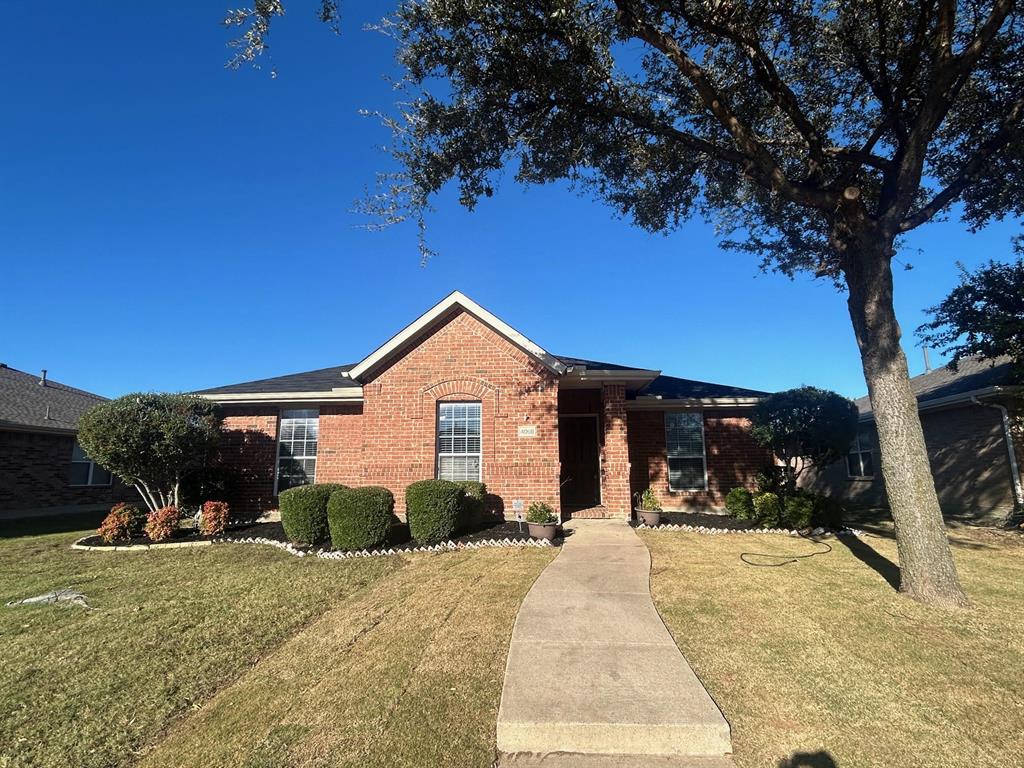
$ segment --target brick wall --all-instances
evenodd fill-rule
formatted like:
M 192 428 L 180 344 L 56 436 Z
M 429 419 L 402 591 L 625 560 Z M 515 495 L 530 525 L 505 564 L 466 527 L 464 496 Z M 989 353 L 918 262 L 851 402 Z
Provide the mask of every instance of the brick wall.
M 70 506 L 101 506 L 123 500 L 139 501 L 136 491 L 114 479 L 112 486 L 75 487 L 70 485 L 70 467 L 74 438 L 69 435 L 8 431 L 0 431 L 0 511 L 25 510 Z
M 1000 522 L 1015 509 L 1009 460 L 1003 433 L 1001 415 L 997 409 L 968 404 L 959 407 L 921 412 L 921 421 L 940 506 L 945 516 L 994 523 Z M 828 493 L 858 505 L 880 507 L 888 505 L 875 441 L 875 477 L 871 479 L 849 479 L 845 461 L 838 462 L 818 472 L 809 471 L 800 484 L 819 492 Z M 1012 408 L 1012 402 L 1003 403 Z
M 404 514 L 404 488 L 413 481 L 434 477 L 437 401 L 479 400 L 482 405 L 482 473 L 496 508 L 510 508 L 512 500 L 545 501 L 558 510 L 559 467 L 557 433 L 558 380 L 551 372 L 471 315 L 461 311 L 424 338 L 404 356 L 365 380 L 362 441 L 362 484 L 378 484 L 390 488 L 395 495 L 399 512 Z M 525 425 L 537 427 L 537 437 L 518 437 L 518 427 Z
M 607 385 L 602 388 L 603 422 L 603 440 L 601 452 L 601 493 L 602 503 L 609 511 L 630 517 L 632 508 L 630 486 L 630 455 L 628 441 L 627 419 L 625 389 L 624 385 Z
M 707 465 L 708 489 L 704 491 L 671 491 L 669 487 L 664 412 L 637 410 L 628 412 L 630 479 L 632 493 L 640 492 L 648 486 L 654 489 L 666 509 L 718 509 L 724 507 L 724 497 L 731 488 L 739 486 L 754 489 L 755 475 L 772 460 L 769 452 L 757 445 L 750 434 L 750 420 L 740 411 L 704 411 L 705 454 Z
M 277 406 L 230 406 L 223 408 L 223 433 L 220 445 L 220 457 L 222 462 L 232 470 L 232 492 L 228 500 L 234 512 L 241 514 L 261 514 L 278 506 L 274 491 L 279 410 Z

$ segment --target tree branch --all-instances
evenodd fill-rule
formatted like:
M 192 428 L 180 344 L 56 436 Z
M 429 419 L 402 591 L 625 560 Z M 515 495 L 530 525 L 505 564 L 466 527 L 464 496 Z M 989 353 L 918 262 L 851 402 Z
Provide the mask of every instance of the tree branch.
M 832 192 L 813 186 L 792 182 L 762 145 L 757 142 L 748 126 L 738 119 L 706 74 L 688 54 L 683 51 L 676 40 L 642 19 L 628 0 L 616 0 L 621 24 L 639 38 L 664 54 L 693 85 L 703 105 L 718 121 L 734 140 L 740 152 L 757 172 L 756 177 L 761 184 L 798 204 L 825 210 L 833 210 L 837 199 Z
M 961 195 L 964 190 L 977 180 L 978 176 L 993 155 L 1008 144 L 1018 135 L 1020 127 L 1018 123 L 1024 113 L 1024 97 L 1015 103 L 998 131 L 980 146 L 978 151 L 961 169 L 945 188 L 933 197 L 926 205 L 899 223 L 898 232 L 906 232 L 926 222 Z

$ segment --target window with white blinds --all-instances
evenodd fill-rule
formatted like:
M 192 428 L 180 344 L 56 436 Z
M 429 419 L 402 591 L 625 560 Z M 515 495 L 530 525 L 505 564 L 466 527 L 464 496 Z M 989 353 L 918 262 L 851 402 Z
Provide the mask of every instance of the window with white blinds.
M 277 473 L 277 493 L 293 487 L 314 483 L 316 474 L 316 461 L 318 441 L 319 414 L 317 409 L 282 410 L 280 421 Z
M 440 402 L 438 406 L 437 447 L 437 478 L 456 481 L 463 480 L 479 481 L 481 477 L 481 404 L 477 402 Z
M 667 412 L 665 418 L 667 453 L 670 489 L 674 491 L 705 490 L 707 486 L 703 420 L 702 412 Z

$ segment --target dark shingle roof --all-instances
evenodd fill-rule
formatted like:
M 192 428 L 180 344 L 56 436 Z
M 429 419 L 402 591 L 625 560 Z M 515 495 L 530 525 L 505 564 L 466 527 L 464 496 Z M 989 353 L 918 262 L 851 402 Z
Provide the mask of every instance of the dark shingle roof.
M 655 395 L 667 399 L 696 398 L 761 397 L 768 396 L 767 392 L 732 386 L 661 375 L 654 380 L 651 384 L 642 390 L 641 395 Z
M 585 359 L 560 355 L 555 356 L 567 366 L 585 367 L 589 369 L 602 370 L 637 370 L 637 366 L 629 366 Z
M 99 403 L 104 402 L 106 398 L 47 379 L 46 385 L 39 384 L 40 376 L 3 366 L 0 369 L 0 428 L 9 427 L 34 430 L 76 431 L 79 419 L 85 411 Z
M 196 394 L 247 394 L 285 392 L 325 392 L 336 388 L 360 386 L 341 374 L 353 368 L 353 364 L 348 364 L 252 381 L 201 390 Z
M 910 379 L 911 387 L 920 405 L 929 401 L 956 395 L 960 395 L 994 386 L 1014 386 L 1022 383 L 1014 373 L 1012 364 L 1006 356 L 993 361 L 975 357 L 961 360 L 956 373 L 945 366 Z M 868 396 L 864 396 L 855 401 L 862 415 L 872 413 Z

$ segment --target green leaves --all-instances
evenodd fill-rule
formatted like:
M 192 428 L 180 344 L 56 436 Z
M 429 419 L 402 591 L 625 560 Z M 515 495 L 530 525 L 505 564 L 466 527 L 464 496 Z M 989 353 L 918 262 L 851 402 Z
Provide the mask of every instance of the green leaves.
M 847 453 L 856 433 L 858 414 L 856 406 L 852 401 L 834 392 L 814 387 L 805 386 L 776 393 L 762 400 L 754 410 L 752 434 L 760 444 L 772 450 L 774 454 L 785 462 L 792 476 L 795 461 L 801 459 L 815 466 L 823 466 L 839 460 Z

